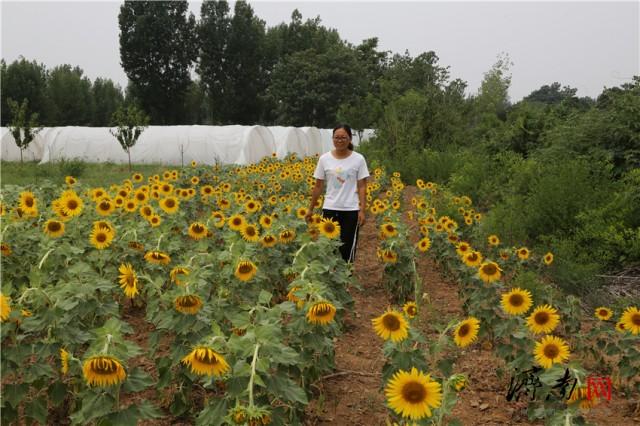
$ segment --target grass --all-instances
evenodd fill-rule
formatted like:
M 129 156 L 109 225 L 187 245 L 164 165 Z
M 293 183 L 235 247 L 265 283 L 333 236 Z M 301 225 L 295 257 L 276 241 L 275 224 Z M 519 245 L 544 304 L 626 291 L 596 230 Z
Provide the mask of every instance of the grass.
M 0 162 L 0 186 L 12 185 L 27 186 L 36 186 L 48 180 L 55 183 L 64 184 L 65 176 L 73 176 L 84 184 L 92 186 L 108 186 L 112 184 L 119 183 L 123 180 L 131 177 L 133 173 L 137 172 L 141 173 L 146 177 L 150 175 L 158 174 L 167 169 L 179 168 L 179 166 L 169 166 L 157 164 L 147 165 L 133 165 L 133 172 L 129 172 L 127 164 L 102 163 L 91 163 L 74 160 L 69 160 L 56 163 L 49 163 L 40 165 L 36 162 Z

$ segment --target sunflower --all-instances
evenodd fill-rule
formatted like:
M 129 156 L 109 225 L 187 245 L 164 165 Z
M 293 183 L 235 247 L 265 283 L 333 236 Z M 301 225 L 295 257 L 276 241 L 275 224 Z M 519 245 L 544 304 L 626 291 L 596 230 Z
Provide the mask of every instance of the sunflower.
M 612 317 L 613 313 L 611 309 L 604 307 L 599 307 L 595 309 L 595 315 L 597 319 L 604 321 L 608 320 Z
M 429 237 L 426 236 L 417 242 L 417 247 L 420 252 L 424 252 L 428 251 L 431 246 L 431 242 L 429 238 Z
M 37 201 L 34 194 L 30 191 L 24 191 L 19 194 L 19 206 L 22 211 L 28 216 L 32 215 L 37 212 Z
M 137 211 L 138 207 L 138 202 L 134 199 L 127 199 L 124 204 L 123 206 L 124 210 L 128 212 L 129 213 L 133 213 Z
M 148 219 L 149 224 L 153 227 L 158 227 L 162 223 L 162 219 L 159 215 L 155 214 L 152 214 Z
M 278 240 L 272 235 L 268 234 L 264 236 L 263 236 L 261 240 L 261 243 L 263 247 L 267 248 L 274 247 L 277 243 Z
M 281 232 L 279 236 L 280 242 L 285 243 L 285 244 L 291 242 L 295 239 L 296 235 L 295 231 L 293 230 L 286 229 Z
M 199 184 L 200 180 L 198 176 L 194 176 L 190 179 L 190 183 L 195 186 Z
M 95 356 L 92 356 L 83 363 L 83 374 L 86 381 L 89 386 L 97 386 L 104 387 L 112 385 L 116 385 L 124 381 L 126 377 L 126 373 L 121 363 L 114 357 L 107 355 L 99 355 Z
M 149 218 L 150 217 L 155 214 L 155 213 L 154 209 L 150 206 L 149 205 L 145 205 L 141 207 L 139 211 L 141 216 L 146 219 L 148 220 Z
M 177 311 L 186 314 L 194 315 L 202 308 L 203 304 L 201 298 L 197 295 L 185 295 L 183 296 L 177 296 L 174 301 L 174 306 Z
M 461 242 L 456 245 L 456 251 L 458 255 L 462 257 L 463 256 L 469 252 L 473 250 L 472 249 L 469 243 L 465 242 Z
M 490 283 L 499 280 L 501 277 L 501 273 L 502 269 L 498 265 L 498 264 L 494 262 L 489 261 L 482 263 L 478 270 L 478 275 L 481 280 L 486 283 Z
M 259 232 L 256 226 L 256 225 L 248 223 L 241 229 L 240 233 L 244 240 L 251 242 L 255 242 L 259 241 L 260 237 Z
M 618 321 L 616 324 L 615 328 L 617 332 L 624 333 L 627 331 L 623 322 L 622 321 Z
M 81 214 L 84 206 L 82 199 L 73 191 L 65 191 L 61 199 L 61 210 L 64 215 L 69 217 L 73 217 L 77 216 Z
M 273 222 L 273 220 L 271 216 L 269 215 L 262 215 L 260 218 L 259 222 L 262 227 L 265 228 L 270 228 Z
M 220 211 L 215 211 L 211 213 L 211 218 L 213 221 L 214 226 L 217 228 L 221 228 L 224 226 L 225 222 L 225 214 Z
M 341 228 L 339 223 L 335 221 L 331 218 L 324 218 L 318 227 L 318 231 L 327 238 L 332 239 L 338 238 L 340 236 Z
M 150 251 L 145 254 L 144 258 L 148 262 L 154 264 L 165 265 L 170 263 L 171 259 L 169 255 L 165 253 L 158 251 Z
M 312 324 L 321 325 L 326 325 L 330 323 L 334 318 L 336 313 L 336 309 L 334 305 L 328 302 L 324 301 L 322 302 L 317 302 L 311 306 L 307 312 L 306 317 L 308 322 Z
M 413 420 L 419 420 L 432 415 L 431 409 L 440 407 L 442 400 L 441 387 L 440 383 L 431 379 L 430 375 L 425 374 L 413 367 L 410 372 L 400 370 L 394 374 L 385 387 L 385 394 L 390 408 L 403 417 Z
M 460 347 L 465 347 L 472 343 L 477 338 L 478 332 L 480 325 L 480 321 L 474 317 L 470 317 L 465 320 L 459 323 L 454 332 L 454 340 L 456 344 Z
M 110 200 L 106 198 L 101 199 L 96 206 L 96 211 L 99 215 L 104 216 L 108 216 L 114 211 L 116 207 L 114 203 Z
M 10 303 L 10 298 L 0 293 L 0 319 L 2 322 L 6 321 L 9 317 L 12 309 Z
M 502 295 L 501 303 L 504 311 L 511 315 L 520 315 L 526 313 L 532 305 L 532 297 L 529 291 L 518 288 L 514 288 L 509 292 Z
M 388 249 L 384 249 L 386 250 L 382 250 L 380 256 L 383 262 L 386 263 L 396 263 L 398 258 L 397 253 L 392 250 Z
M 238 279 L 245 282 L 250 280 L 256 275 L 257 271 L 257 267 L 253 262 L 249 261 L 240 261 L 237 265 L 234 274 Z
M 409 301 L 403 305 L 403 310 L 406 315 L 411 319 L 415 317 L 418 313 L 418 307 L 416 303 L 412 301 Z
M 500 244 L 500 241 L 497 235 L 492 235 L 489 235 L 488 240 L 489 245 L 494 246 L 496 246 Z
M 397 235 L 398 233 L 397 227 L 392 223 L 385 223 L 380 226 L 380 231 L 383 237 L 383 238 L 387 238 L 392 237 Z
M 198 222 L 194 222 L 189 226 L 188 230 L 188 234 L 191 238 L 195 240 L 199 240 L 205 238 L 207 235 L 208 230 L 205 224 Z
M 560 338 L 549 335 L 543 338 L 540 342 L 536 342 L 534 352 L 534 356 L 537 362 L 544 368 L 550 368 L 555 363 L 563 363 L 568 359 L 570 354 L 568 344 Z
M 130 263 L 121 264 L 119 268 L 120 275 L 119 276 L 120 287 L 122 288 L 126 297 L 133 299 L 139 292 L 137 285 L 138 282 L 137 275 Z
M 307 208 L 303 207 L 301 207 L 296 210 L 296 216 L 300 219 L 304 219 L 308 211 Z
M 568 404 L 573 404 L 579 402 L 580 408 L 584 409 L 588 409 L 592 408 L 598 404 L 599 400 L 594 394 L 589 392 L 587 386 L 580 386 L 574 388 L 566 402 Z
M 183 285 L 184 283 L 185 282 L 181 280 L 181 277 L 185 277 L 189 275 L 190 274 L 190 270 L 186 268 L 182 267 L 174 267 L 170 272 L 170 277 L 171 281 L 175 283 L 177 285 Z
M 12 251 L 10 245 L 4 242 L 3 242 L 1 243 L 0 244 L 0 251 L 3 256 L 7 256 L 11 255 Z
M 172 196 L 168 196 L 160 200 L 159 203 L 160 208 L 168 214 L 173 214 L 177 212 L 178 211 L 180 202 L 179 201 L 176 197 Z
M 519 259 L 523 260 L 527 260 L 528 259 L 530 255 L 530 251 L 525 247 L 520 247 L 522 248 L 517 249 L 516 253 Z
M 408 337 L 408 324 L 402 313 L 389 309 L 379 317 L 373 319 L 372 322 L 375 331 L 379 336 L 385 340 L 391 339 L 394 342 L 400 342 Z
M 144 246 L 142 243 L 135 241 L 130 241 L 128 245 L 131 249 L 142 252 L 143 250 L 144 252 Z
M 224 357 L 209 347 L 203 346 L 197 346 L 180 361 L 191 368 L 191 372 L 198 375 L 217 376 L 223 376 L 230 368 Z
M 464 263 L 469 267 L 477 267 L 481 265 L 483 258 L 481 253 L 477 251 L 471 251 L 467 253 L 466 253 L 463 258 Z
M 620 320 L 624 325 L 624 329 L 630 331 L 633 335 L 640 334 L 640 311 L 635 307 L 628 307 L 624 312 Z
M 133 181 L 139 183 L 137 182 L 142 182 L 144 178 L 142 174 L 138 173 L 134 173 L 132 177 L 132 179 Z
M 69 352 L 67 352 L 64 348 L 60 348 L 59 355 L 60 353 L 61 365 L 61 370 L 60 370 L 63 375 L 65 375 L 68 373 L 69 365 Z
M 93 229 L 90 235 L 90 243 L 97 249 L 101 250 L 109 247 L 112 242 L 114 238 L 114 235 L 109 228 L 103 227 Z
M 506 250 L 501 250 L 499 254 L 500 258 L 504 261 L 505 261 L 509 260 L 510 256 L 510 253 Z
M 229 228 L 232 230 L 237 231 L 241 231 L 241 229 L 245 226 L 246 222 L 243 216 L 239 214 L 236 214 L 231 216 L 228 220 Z
M 560 319 L 556 309 L 549 305 L 543 305 L 535 308 L 527 319 L 527 325 L 532 332 L 536 334 L 550 334 L 557 326 Z
M 45 222 L 44 227 L 44 231 L 49 237 L 56 238 L 62 236 L 65 232 L 65 226 L 62 222 L 52 219 L 50 219 Z
M 300 309 L 304 306 L 305 302 L 304 300 L 299 298 L 295 294 L 296 291 L 300 290 L 300 287 L 296 286 L 295 286 L 291 288 L 291 289 L 287 294 L 287 300 L 293 303 L 295 303 L 297 308 Z

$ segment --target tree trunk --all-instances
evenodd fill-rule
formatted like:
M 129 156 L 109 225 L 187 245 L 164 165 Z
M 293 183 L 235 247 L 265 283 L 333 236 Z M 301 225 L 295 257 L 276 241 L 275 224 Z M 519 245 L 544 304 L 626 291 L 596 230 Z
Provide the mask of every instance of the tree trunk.
M 130 154 L 130 150 L 131 149 L 127 148 L 128 160 L 129 170 L 130 174 L 132 171 L 131 158 Z
M 21 164 L 23 164 L 23 150 L 24 149 L 20 148 L 20 154 L 21 160 Z

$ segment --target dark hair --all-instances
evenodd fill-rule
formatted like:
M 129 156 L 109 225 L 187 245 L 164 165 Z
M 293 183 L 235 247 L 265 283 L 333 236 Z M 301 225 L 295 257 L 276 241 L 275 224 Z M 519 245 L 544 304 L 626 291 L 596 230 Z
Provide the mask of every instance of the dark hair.
M 352 139 L 352 131 L 351 127 L 347 124 L 338 124 L 333 130 L 332 135 L 334 135 L 337 129 L 342 129 L 346 131 L 348 135 L 350 140 Z M 352 151 L 354 150 L 354 145 L 350 142 L 348 146 L 348 149 Z

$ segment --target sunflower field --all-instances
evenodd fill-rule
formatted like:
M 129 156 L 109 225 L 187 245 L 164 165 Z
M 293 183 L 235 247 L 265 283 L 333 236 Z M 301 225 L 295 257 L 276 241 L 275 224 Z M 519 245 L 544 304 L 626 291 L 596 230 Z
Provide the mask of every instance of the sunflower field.
M 141 420 L 153 421 L 167 414 L 199 424 L 298 424 L 310 396 L 310 385 L 334 368 L 333 340 L 341 331 L 340 320 L 353 303 L 348 291 L 354 281 L 350 267 L 332 253 L 339 244 L 339 224 L 316 215 L 308 225 L 304 219 L 315 158 L 282 160 L 268 159 L 248 167 L 192 167 L 147 177 L 138 173 L 110 187 L 87 187 L 69 175 L 63 185 L 47 183 L 34 187 L 5 186 L 2 195 L 2 422 L 8 424 L 24 418 L 43 424 L 136 424 Z M 372 196 L 381 184 L 373 180 L 368 189 Z
M 139 173 L 108 187 L 87 186 L 70 175 L 63 184 L 47 182 L 32 187 L 4 186 L 0 205 L 2 257 L 0 306 L 2 342 L 2 423 L 13 423 L 127 425 L 173 419 L 200 425 L 254 425 L 303 424 L 305 407 L 315 395 L 316 383 L 335 369 L 334 348 L 345 318 L 355 307 L 349 290 L 357 285 L 351 266 L 333 253 L 339 245 L 340 225 L 316 214 L 310 223 L 305 222 L 315 158 L 280 160 L 269 158 L 247 167 L 193 166 L 146 177 Z M 410 197 L 400 175 L 375 168 L 367 186 L 368 211 L 377 231 L 377 258 L 384 265 L 383 282 L 393 304 L 369 322 L 381 340 L 384 358 L 380 386 L 386 400 L 389 424 L 457 424 L 451 413 L 470 380 L 455 364 L 460 350 L 483 341 L 504 363 L 496 373 L 506 378 L 533 367 L 540 370 L 538 397 L 528 403 L 528 418 L 554 424 L 583 424 L 582 412 L 602 402 L 588 395 L 585 382 L 590 373 L 610 374 L 616 391 L 629 396 L 638 392 L 640 312 L 636 306 L 598 306 L 588 327 L 578 298 L 566 296 L 549 282 L 546 272 L 555 260 L 552 252 L 536 253 L 524 246 L 507 247 L 500 243 L 499 230 L 487 236 L 478 229 L 484 214 L 474 209 L 471 197 L 455 195 L 434 183 L 418 180 L 416 194 Z M 418 312 L 433 308 L 416 265 L 425 256 L 434 260 L 446 276 L 456 281 L 466 316 L 443 323 L 417 324 Z M 567 374 L 578 384 L 568 395 L 560 395 L 555 384 Z

